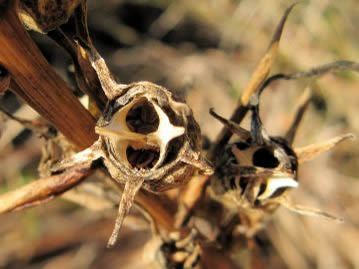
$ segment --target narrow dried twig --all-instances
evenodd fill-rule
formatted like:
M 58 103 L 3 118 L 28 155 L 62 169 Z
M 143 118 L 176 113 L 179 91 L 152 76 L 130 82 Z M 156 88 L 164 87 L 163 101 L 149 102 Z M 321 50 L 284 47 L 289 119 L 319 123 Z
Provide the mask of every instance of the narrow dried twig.
M 312 97 L 312 89 L 309 87 L 307 87 L 300 98 L 297 104 L 296 113 L 284 137 L 285 137 L 289 144 L 292 145 L 298 128 L 301 121 L 305 112 L 309 105 Z
M 89 162 L 77 166 L 61 174 L 40 179 L 10 192 L 4 194 L 0 196 L 0 213 L 5 213 L 37 205 L 45 201 L 48 201 L 52 199 L 75 186 L 95 171 L 91 166 L 91 162 Z
M 350 70 L 355 72 L 359 72 L 359 63 L 353 61 L 343 60 L 339 60 L 334 62 L 315 67 L 306 71 L 302 71 L 289 74 L 280 73 L 271 76 L 262 84 L 261 91 L 267 87 L 273 82 L 279 80 L 294 80 L 304 78 L 317 78 L 328 73 L 337 71 L 342 70 Z

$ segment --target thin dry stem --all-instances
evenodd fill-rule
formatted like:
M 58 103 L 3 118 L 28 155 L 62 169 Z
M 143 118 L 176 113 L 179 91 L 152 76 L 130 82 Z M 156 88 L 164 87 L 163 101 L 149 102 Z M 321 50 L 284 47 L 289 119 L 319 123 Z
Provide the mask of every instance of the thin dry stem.
M 4 213 L 22 209 L 37 205 L 50 200 L 72 188 L 93 173 L 95 171 L 91 167 L 91 161 L 72 168 L 61 174 L 48 177 L 33 181 L 33 182 L 10 192 L 4 194 L 0 196 L 0 213 Z
M 312 79 L 317 78 L 326 74 L 329 73 L 341 70 L 350 70 L 355 72 L 359 72 L 359 63 L 353 61 L 343 60 L 339 60 L 334 62 L 318 66 L 310 69 L 306 71 L 302 71 L 288 74 L 281 73 L 270 76 L 263 84 L 261 90 L 267 87 L 273 82 L 277 80 L 293 80 L 305 78 Z
M 200 198 L 201 197 L 203 188 L 207 181 L 209 176 L 203 175 L 198 175 L 191 179 L 191 181 L 186 185 L 179 198 L 179 201 L 178 210 L 176 214 L 175 221 L 175 227 L 180 228 L 178 227 L 182 227 L 185 223 L 189 214 L 190 214 L 193 208 L 195 207 L 196 203 Z
M 285 196 L 287 197 L 283 197 L 282 201 L 280 201 L 280 204 L 289 210 L 298 214 L 302 215 L 318 217 L 321 217 L 331 221 L 335 221 L 341 223 L 345 222 L 344 221 L 343 219 L 337 217 L 330 214 L 319 209 L 308 207 L 306 207 L 299 205 L 294 204 L 289 197 Z
M 289 126 L 290 126 L 284 137 L 285 137 L 289 144 L 290 145 L 292 145 L 295 138 L 296 133 L 304 114 L 310 103 L 312 96 L 312 89 L 309 87 L 307 87 L 301 96 L 297 104 L 295 115 L 292 122 Z

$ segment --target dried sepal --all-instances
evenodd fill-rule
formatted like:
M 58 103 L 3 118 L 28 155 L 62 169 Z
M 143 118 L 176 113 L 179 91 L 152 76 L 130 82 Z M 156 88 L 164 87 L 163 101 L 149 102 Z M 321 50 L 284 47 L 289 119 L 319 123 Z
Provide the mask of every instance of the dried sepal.
M 132 179 L 126 182 L 125 185 L 122 195 L 118 210 L 118 214 L 115 222 L 115 226 L 108 242 L 107 247 L 111 247 L 115 245 L 120 229 L 125 218 L 133 204 L 135 197 L 136 194 L 143 184 L 144 178 L 132 178 Z
M 76 41 L 80 39 L 87 43 L 91 44 L 92 42 L 88 31 L 87 14 L 87 1 L 83 0 L 80 5 L 76 8 L 68 21 L 64 24 L 47 33 L 47 36 L 53 39 L 56 43 L 67 51 L 72 58 L 74 65 L 76 82 L 80 90 L 89 95 L 90 99 L 90 104 L 89 111 L 98 118 L 101 112 L 104 108 L 108 100 L 104 93 L 97 75 L 95 71 L 92 67 L 87 53 Z
M 261 59 L 251 77 L 240 99 L 240 104 L 247 106 L 249 102 L 251 97 L 258 89 L 262 84 L 267 77 L 269 73 L 278 50 L 280 40 L 283 30 L 286 21 L 293 7 L 298 3 L 294 3 L 289 7 L 285 11 L 277 27 L 267 50 L 263 57 Z
M 294 204 L 291 199 L 287 196 L 282 196 L 278 201 L 280 204 L 289 210 L 298 214 L 302 215 L 320 217 L 324 218 L 331 221 L 335 221 L 341 223 L 345 221 L 341 218 L 339 218 L 330 214 L 319 209 L 308 207 L 306 207 L 299 205 Z
M 295 152 L 298 158 L 298 162 L 301 163 L 311 160 L 318 156 L 320 154 L 328 151 L 339 144 L 349 139 L 355 139 L 355 135 L 351 133 L 348 134 L 345 134 L 320 143 L 310 145 L 303 147 L 297 148 L 296 147 Z
M 91 146 L 82 151 L 78 152 L 67 158 L 65 158 L 59 162 L 57 164 L 53 165 L 51 169 L 52 173 L 57 173 L 64 170 L 68 169 L 74 166 L 82 164 L 90 161 L 93 162 L 103 157 L 103 152 L 101 148 L 101 142 L 98 140 Z
M 85 51 L 82 53 L 86 53 L 89 58 L 90 62 L 92 66 L 96 72 L 101 84 L 103 90 L 108 99 L 108 100 L 112 100 L 117 96 L 121 95 L 122 91 L 128 85 L 118 83 L 113 75 L 107 66 L 104 60 L 93 46 L 85 44 L 82 40 L 78 40 L 81 45 L 80 49 Z

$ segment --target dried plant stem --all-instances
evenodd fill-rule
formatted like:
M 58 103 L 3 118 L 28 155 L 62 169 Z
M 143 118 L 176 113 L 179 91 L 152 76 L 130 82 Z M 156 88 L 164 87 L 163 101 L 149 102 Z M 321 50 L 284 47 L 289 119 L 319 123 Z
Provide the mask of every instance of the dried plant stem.
M 48 201 L 68 190 L 72 188 L 95 171 L 91 167 L 91 163 L 89 162 L 76 166 L 61 174 L 48 177 L 33 181 L 33 182 L 10 192 L 4 194 L 0 196 L 0 213 L 5 213 L 37 205 L 45 201 Z
M 296 111 L 295 115 L 284 137 L 285 137 L 289 144 L 292 145 L 295 138 L 296 133 L 300 123 L 304 115 L 304 114 L 310 103 L 312 95 L 312 89 L 308 86 L 304 91 L 299 100 L 297 104 Z
M 175 230 L 174 219 L 174 214 L 169 210 L 168 203 L 167 206 L 163 203 L 162 203 L 157 195 L 148 192 L 144 190 L 140 190 L 135 197 L 135 201 L 152 217 L 158 227 L 163 229 L 168 232 L 171 232 Z
M 85 148 L 92 144 L 95 140 L 97 136 L 94 131 L 95 121 L 89 113 L 80 103 L 72 93 L 70 89 L 61 77 L 56 74 L 27 33 L 18 18 L 16 12 L 16 1 L 10 1 L 0 0 L 0 64 L 9 72 L 11 79 L 10 88 L 20 96 L 40 114 L 60 130 L 66 137 L 80 148 Z

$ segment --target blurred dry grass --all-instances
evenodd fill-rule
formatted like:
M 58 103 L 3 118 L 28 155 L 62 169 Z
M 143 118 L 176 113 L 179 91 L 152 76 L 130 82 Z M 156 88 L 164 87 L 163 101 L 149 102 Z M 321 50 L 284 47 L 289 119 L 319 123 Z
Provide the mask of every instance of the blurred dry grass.
M 90 32 L 98 49 L 118 76 L 125 82 L 144 80 L 152 81 L 184 94 L 202 128 L 203 133 L 213 140 L 221 127 L 219 123 L 209 116 L 208 109 L 213 106 L 220 115 L 229 116 L 235 107 L 236 100 L 268 43 L 281 14 L 292 1 L 208 0 L 198 1 L 132 0 L 90 1 L 89 16 Z M 301 187 L 292 193 L 297 203 L 322 209 L 344 218 L 347 222 L 339 224 L 317 218 L 303 217 L 281 209 L 274 216 L 263 236 L 270 239 L 270 248 L 265 259 L 269 268 L 359 268 L 359 216 L 358 144 L 354 141 L 344 143 L 330 153 L 302 166 L 299 172 Z M 59 199 L 48 204 L 22 212 L 0 216 L 0 268 L 140 268 L 133 260 L 144 263 L 137 255 L 149 235 L 142 226 L 121 231 L 121 238 L 116 248 L 109 250 L 104 249 L 111 230 L 115 210 L 103 212 L 92 212 Z M 296 7 L 289 18 L 283 34 L 279 53 L 272 73 L 281 72 L 288 73 L 307 69 L 339 59 L 359 61 L 358 14 L 358 5 L 356 0 L 338 1 L 313 0 L 304 2 Z M 316 142 L 347 132 L 359 133 L 359 122 L 357 118 L 359 99 L 359 75 L 343 71 L 325 76 L 314 83 L 315 101 L 307 113 L 299 130 L 295 145 L 304 145 Z M 35 168 L 39 159 L 42 141 L 33 136 L 29 137 L 17 123 L 9 121 L 4 128 L 0 143 L 0 192 L 4 192 L 37 177 Z M 264 123 L 270 134 L 281 134 L 287 126 L 297 98 L 310 81 L 277 81 L 263 94 L 261 110 Z M 48 40 L 34 35 L 40 46 L 57 71 L 71 81 L 72 77 L 68 67 L 69 58 Z M 37 115 L 25 105 L 18 107 L 10 94 L 6 94 L 0 102 L 20 116 L 31 119 Z

